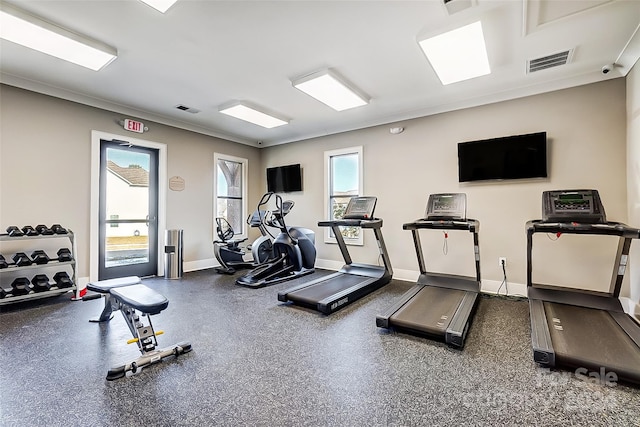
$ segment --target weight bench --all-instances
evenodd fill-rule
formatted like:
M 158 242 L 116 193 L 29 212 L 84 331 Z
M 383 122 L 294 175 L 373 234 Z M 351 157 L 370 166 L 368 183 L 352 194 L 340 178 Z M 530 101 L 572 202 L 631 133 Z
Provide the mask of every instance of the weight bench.
M 142 354 L 138 359 L 130 363 L 110 369 L 106 378 L 110 381 L 124 377 L 128 371 L 135 373 L 145 367 L 159 362 L 169 356 L 177 356 L 191 351 L 191 344 L 186 342 L 180 343 L 172 347 L 161 350 L 156 350 L 157 342 L 156 336 L 162 334 L 164 331 L 154 331 L 150 316 L 159 313 L 167 307 L 169 302 L 163 295 L 142 284 L 139 277 L 135 276 L 126 277 L 88 283 L 87 289 L 97 293 L 83 297 L 83 301 L 105 297 L 105 305 L 102 312 L 98 318 L 89 320 L 93 322 L 105 322 L 111 320 L 114 311 L 120 310 L 133 336 L 127 343 L 137 343 L 139 349 Z M 139 311 L 143 316 L 147 316 L 149 325 L 145 326 L 137 312 Z

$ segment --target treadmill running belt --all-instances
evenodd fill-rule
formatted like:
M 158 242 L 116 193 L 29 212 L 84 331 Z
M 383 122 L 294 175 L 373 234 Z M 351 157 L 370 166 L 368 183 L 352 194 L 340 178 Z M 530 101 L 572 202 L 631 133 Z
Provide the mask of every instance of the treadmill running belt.
M 574 368 L 582 367 L 597 370 L 601 367 L 614 372 L 620 377 L 631 379 L 636 382 L 640 382 L 640 350 L 607 311 L 589 308 L 546 302 L 544 306 L 550 333 L 557 361 Z
M 328 297 L 365 281 L 373 279 L 366 276 L 361 276 L 350 274 L 341 274 L 329 279 L 325 280 L 314 285 L 306 287 L 294 292 L 288 294 L 287 297 L 293 301 L 297 301 L 308 304 L 315 305 L 320 301 Z
M 413 331 L 426 333 L 431 335 L 444 336 L 453 316 L 456 311 L 466 292 L 461 290 L 457 290 L 430 286 L 425 286 L 410 300 L 405 304 L 389 318 L 390 325 L 401 328 L 409 329 Z

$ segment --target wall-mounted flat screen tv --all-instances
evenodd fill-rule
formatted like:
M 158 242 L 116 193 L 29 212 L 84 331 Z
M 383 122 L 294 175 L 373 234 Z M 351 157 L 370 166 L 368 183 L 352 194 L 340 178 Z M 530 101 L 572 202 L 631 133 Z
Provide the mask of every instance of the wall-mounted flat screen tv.
M 501 180 L 535 178 L 542 178 L 547 177 L 547 144 L 546 131 L 537 133 L 458 143 L 458 158 L 459 182 L 466 182 L 488 180 Z
M 302 177 L 300 164 L 291 165 L 269 168 L 267 168 L 267 185 L 268 191 L 277 193 L 284 192 L 289 192 L 302 191 Z

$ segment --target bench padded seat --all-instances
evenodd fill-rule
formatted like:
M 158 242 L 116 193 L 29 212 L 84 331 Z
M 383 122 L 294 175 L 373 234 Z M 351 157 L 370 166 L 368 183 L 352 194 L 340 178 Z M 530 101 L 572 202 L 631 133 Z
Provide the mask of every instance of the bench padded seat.
M 111 289 L 119 287 L 127 286 L 141 283 L 141 279 L 137 276 L 129 276 L 127 277 L 117 278 L 88 283 L 86 288 L 92 291 L 100 293 L 109 293 Z
M 123 303 L 128 305 L 141 312 L 148 315 L 158 314 L 168 306 L 169 300 L 165 297 L 157 292 L 146 286 L 141 284 L 136 284 L 128 286 L 112 288 L 110 291 L 111 295 L 118 299 Z

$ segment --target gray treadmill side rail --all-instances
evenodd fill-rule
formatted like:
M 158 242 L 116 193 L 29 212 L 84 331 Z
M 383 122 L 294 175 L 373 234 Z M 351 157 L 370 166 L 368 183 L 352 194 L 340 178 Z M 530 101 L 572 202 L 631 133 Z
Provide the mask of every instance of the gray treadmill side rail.
M 445 342 L 449 345 L 457 347 L 462 347 L 468 331 L 470 323 L 468 320 L 476 306 L 476 304 L 479 294 L 476 292 L 466 292 L 455 313 L 445 333 Z
M 531 333 L 532 345 L 534 357 L 534 361 L 544 366 L 555 367 L 555 355 L 544 308 L 543 301 L 529 298 L 530 313 Z
M 623 312 L 610 312 L 609 313 L 616 322 L 625 332 L 640 349 L 640 327 L 630 316 Z

